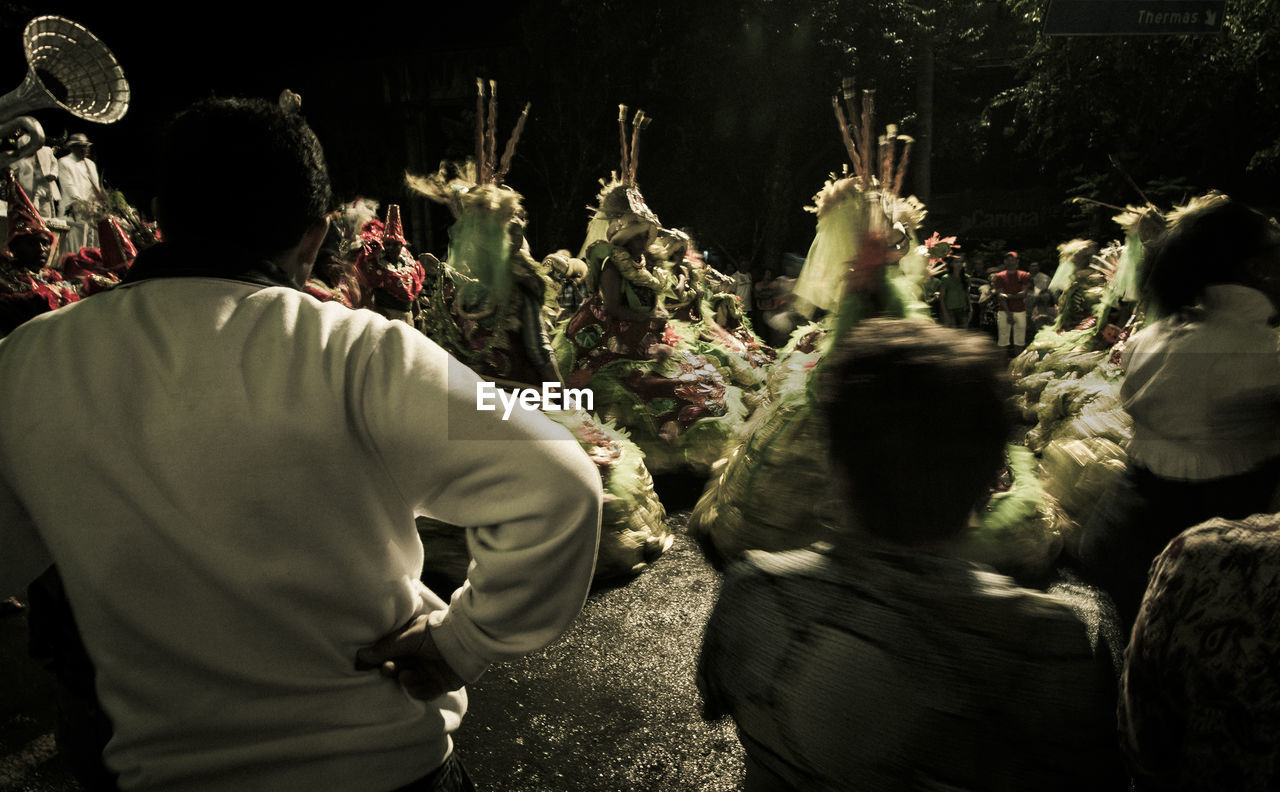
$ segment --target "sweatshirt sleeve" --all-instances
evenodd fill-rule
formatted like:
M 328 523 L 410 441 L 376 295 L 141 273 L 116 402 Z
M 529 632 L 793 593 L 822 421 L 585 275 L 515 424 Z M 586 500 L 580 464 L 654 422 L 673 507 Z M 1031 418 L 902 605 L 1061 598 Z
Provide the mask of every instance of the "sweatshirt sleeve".
M 404 500 L 416 513 L 468 528 L 467 541 L 473 562 L 466 582 L 453 594 L 448 610 L 431 615 L 432 635 L 441 653 L 462 678 L 474 681 L 490 663 L 517 658 L 547 645 L 565 630 L 583 606 L 591 581 L 598 549 L 603 492 L 598 471 L 570 433 L 538 411 L 513 408 L 504 420 L 504 405 L 498 400 L 495 411 L 478 409 L 477 388 L 479 377 L 407 325 L 392 328 L 379 340 L 366 372 L 361 412 L 377 451 Z
M 0 547 L 4 550 L 0 555 L 0 599 L 19 594 L 32 581 L 53 563 L 45 544 L 38 534 L 31 519 L 4 478 L 0 474 Z

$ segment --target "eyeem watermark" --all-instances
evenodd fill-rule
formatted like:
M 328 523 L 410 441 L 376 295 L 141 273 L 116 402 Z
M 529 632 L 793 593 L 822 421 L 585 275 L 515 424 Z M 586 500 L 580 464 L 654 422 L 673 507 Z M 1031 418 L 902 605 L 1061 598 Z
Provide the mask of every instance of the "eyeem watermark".
M 512 390 L 499 389 L 493 382 L 481 381 L 476 383 L 476 410 L 481 411 L 497 411 L 499 402 L 502 406 L 502 420 L 508 420 L 515 407 L 527 411 L 545 410 L 550 411 L 581 409 L 588 411 L 594 410 L 594 393 L 589 389 L 564 388 L 559 382 L 543 382 L 540 388 L 520 388 Z

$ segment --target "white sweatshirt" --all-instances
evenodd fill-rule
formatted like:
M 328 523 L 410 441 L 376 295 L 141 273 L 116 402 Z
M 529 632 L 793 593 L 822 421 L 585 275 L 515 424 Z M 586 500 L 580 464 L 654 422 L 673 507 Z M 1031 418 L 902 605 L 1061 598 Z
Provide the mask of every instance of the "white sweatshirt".
M 444 760 L 467 704 L 463 690 L 426 703 L 412 699 L 393 681 L 354 667 L 356 651 L 423 612 L 432 612 L 433 638 L 453 669 L 474 681 L 490 663 L 516 658 L 547 644 L 565 629 L 584 603 L 597 553 L 601 497 L 599 473 L 567 432 L 537 412 L 477 412 L 475 375 L 410 326 L 293 291 L 202 276 L 142 281 L 52 312 L 19 328 L 0 344 L 0 586 L 6 596 L 56 561 L 97 673 L 98 693 L 115 729 L 105 757 L 125 790 L 388 790 L 430 772 Z M 447 605 L 419 582 L 423 550 L 414 526 L 415 514 L 471 526 L 472 574 Z

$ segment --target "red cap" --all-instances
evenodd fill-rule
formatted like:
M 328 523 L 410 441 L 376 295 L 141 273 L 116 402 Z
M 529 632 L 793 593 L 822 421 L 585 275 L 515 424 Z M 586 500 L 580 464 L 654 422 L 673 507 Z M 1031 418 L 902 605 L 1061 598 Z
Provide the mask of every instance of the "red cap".
M 44 223 L 38 212 L 16 179 L 11 169 L 6 169 L 6 192 L 5 196 L 8 206 L 8 236 L 6 240 L 6 246 L 17 237 L 28 235 L 43 235 L 51 245 L 55 237 Z
M 400 207 L 395 204 L 389 204 L 387 210 L 387 217 L 383 234 L 383 239 L 397 241 L 403 245 L 406 241 L 403 231 L 400 215 Z

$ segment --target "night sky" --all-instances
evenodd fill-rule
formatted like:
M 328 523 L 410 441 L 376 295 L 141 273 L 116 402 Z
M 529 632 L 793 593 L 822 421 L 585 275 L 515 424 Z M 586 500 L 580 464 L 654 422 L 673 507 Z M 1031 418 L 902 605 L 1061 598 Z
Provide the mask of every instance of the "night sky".
M 84 131 L 95 142 L 93 156 L 106 183 L 122 191 L 137 207 L 146 208 L 152 186 L 151 151 L 166 120 L 193 100 L 212 95 L 273 98 L 285 87 L 304 96 L 304 112 L 320 134 L 335 177 L 348 170 L 342 138 L 335 146 L 324 130 L 358 127 L 364 120 L 347 112 L 348 107 L 365 107 L 383 92 L 380 70 L 390 54 L 406 57 L 440 44 L 446 35 L 451 47 L 474 41 L 490 46 L 510 35 L 504 29 L 521 3 L 441 4 L 430 2 L 396 5 L 351 4 L 333 13 L 307 12 L 290 3 L 291 11 L 266 3 L 117 3 L 52 2 L 4 4 L 0 29 L 0 62 L 9 82 L 0 87 L 5 92 L 19 85 L 26 71 L 20 33 L 30 19 L 43 14 L 58 14 L 80 23 L 105 42 L 123 68 L 133 96 L 126 117 L 112 126 L 85 122 L 57 109 L 33 112 L 51 138 Z M 246 200 L 254 200 L 251 176 L 244 173 Z M 198 153 L 193 151 L 193 167 L 198 173 Z M 209 174 L 210 178 L 237 177 L 232 174 Z M 369 147 L 377 148 L 377 135 L 372 135 Z
M 600 179 L 618 166 L 617 105 L 643 108 L 655 121 L 645 134 L 639 180 L 649 204 L 668 226 L 685 228 L 706 248 L 763 270 L 785 252 L 804 254 L 813 235 L 813 216 L 802 211 L 827 176 L 846 162 L 829 99 L 846 73 L 878 91 L 878 125 L 896 121 L 913 135 L 915 74 L 893 61 L 841 62 L 806 24 L 804 3 L 747 3 L 708 0 L 691 14 L 681 0 L 653 0 L 625 13 L 585 1 L 354 3 L 324 13 L 239 1 L 212 4 L 0 1 L 1 92 L 17 86 L 26 72 L 20 31 L 33 16 L 53 12 L 85 25 L 114 52 L 132 87 L 131 108 L 122 121 L 109 127 L 83 122 L 57 109 L 34 113 L 52 138 L 83 131 L 95 141 L 93 156 L 105 181 L 145 211 L 152 192 L 151 153 L 166 119 L 192 101 L 209 95 L 275 98 L 284 87 L 302 94 L 304 113 L 324 144 L 338 199 L 362 196 L 406 205 L 406 229 L 416 250 L 445 253 L 449 217 L 445 211 L 405 192 L 403 172 L 431 172 L 442 161 L 472 154 L 474 103 L 466 94 L 473 77 L 495 78 L 499 85 L 499 148 L 526 100 L 534 107 L 507 183 L 522 193 L 530 216 L 529 239 L 536 255 L 579 246 Z M 964 211 L 1060 210 L 1068 196 L 1063 186 L 1076 158 L 1046 169 L 1034 154 L 1020 152 L 1008 126 L 1012 108 L 997 113 L 977 138 L 960 126 L 979 117 L 985 102 L 1018 80 L 1005 42 L 992 35 L 965 51 L 994 53 L 961 70 L 939 52 L 930 222 L 922 232 L 956 233 Z M 1009 246 L 1049 246 L 1069 238 L 1065 228 L 1038 226 Z M 784 8 L 772 38 L 753 33 L 749 22 L 765 8 Z M 244 181 L 245 200 L 257 200 L 251 174 L 206 174 Z M 1099 196 L 1110 203 L 1133 200 L 1124 184 Z M 1179 161 L 1152 175 L 1175 176 L 1187 166 Z M 700 31 L 679 27 L 687 18 L 706 23 Z M 561 23 L 567 18 L 595 26 L 587 30 Z M 436 83 L 449 75 L 456 81 L 451 90 Z M 192 152 L 193 172 L 199 176 L 199 152 Z M 1157 80 L 1152 91 L 1173 91 Z
M 420 60 L 462 51 L 460 72 L 499 80 L 499 148 L 527 98 L 535 106 L 508 183 L 523 193 L 531 215 L 530 240 L 537 254 L 579 245 L 599 183 L 617 163 L 617 104 L 643 107 L 658 118 L 646 136 L 641 180 L 650 202 L 666 223 L 698 233 L 709 228 L 704 247 L 745 250 L 752 220 L 729 201 L 757 201 L 769 162 L 769 133 L 757 108 L 737 102 L 728 109 L 694 106 L 671 84 L 601 85 L 570 106 L 552 107 L 546 64 L 533 62 L 520 15 L 531 7 L 559 8 L 554 0 L 543 0 L 543 7 L 531 2 L 350 4 L 334 12 L 299 12 L 241 2 L 216 4 L 147 3 L 95 4 L 68 2 L 0 4 L 0 61 L 15 87 L 27 71 L 21 48 L 21 30 L 32 17 L 50 12 L 83 24 L 108 45 L 123 68 L 133 90 L 130 110 L 123 120 L 109 127 L 83 122 L 57 109 L 35 112 L 51 138 L 82 130 L 94 140 L 93 156 L 105 181 L 145 211 L 152 191 L 151 151 L 166 119 L 193 100 L 210 95 L 274 97 L 286 87 L 303 95 L 303 110 L 324 145 L 339 199 L 361 196 L 407 203 L 402 182 L 403 170 L 433 171 L 441 160 L 470 154 L 455 141 L 469 138 L 473 103 L 422 102 L 416 128 L 401 122 L 383 96 L 388 78 Z M 805 250 L 812 233 L 812 217 L 801 210 L 829 171 L 839 167 L 844 158 L 827 103 L 832 79 L 804 86 L 817 89 L 811 102 L 818 125 L 808 169 L 786 206 L 795 224 L 793 249 Z M 595 35 L 552 31 L 582 64 L 604 57 L 625 58 L 635 74 L 666 54 L 629 51 Z M 429 206 L 407 216 L 409 237 L 426 241 L 420 246 L 443 254 L 448 214 Z M 752 153 L 726 165 L 697 156 L 690 139 L 712 152 L 760 138 Z M 585 140 L 596 145 L 589 160 L 567 177 L 562 162 L 577 155 Z M 246 200 L 254 200 L 251 174 L 209 174 L 210 178 L 245 178 Z M 418 135 L 419 162 L 406 162 L 406 138 Z M 577 125 L 577 143 L 564 135 L 565 124 Z M 759 75 L 742 74 L 747 85 Z

